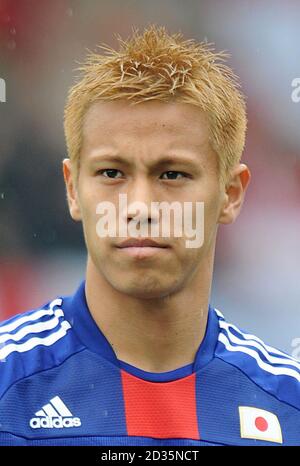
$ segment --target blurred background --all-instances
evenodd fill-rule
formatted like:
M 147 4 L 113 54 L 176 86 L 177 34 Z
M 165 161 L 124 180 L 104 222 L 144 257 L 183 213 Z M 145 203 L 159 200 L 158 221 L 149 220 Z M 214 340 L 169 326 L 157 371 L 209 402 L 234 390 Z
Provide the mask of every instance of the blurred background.
M 291 354 L 300 336 L 300 104 L 292 101 L 292 79 L 300 77 L 300 1 L 222 0 L 14 0 L 0 0 L 0 77 L 6 81 L 6 102 L 0 104 L 0 318 L 4 319 L 16 313 L 37 307 L 57 296 L 72 294 L 84 277 L 86 256 L 81 227 L 69 218 L 61 169 L 61 161 L 66 155 L 63 131 L 63 110 L 68 88 L 74 81 L 76 62 L 84 58 L 87 48 L 94 50 L 97 44 L 106 43 L 115 46 L 117 42 L 113 34 L 118 33 L 126 39 L 134 26 L 142 29 L 150 23 L 164 25 L 173 33 L 180 31 L 187 37 L 215 43 L 217 50 L 227 50 L 232 54 L 229 63 L 240 78 L 243 91 L 247 97 L 249 126 L 244 161 L 252 170 L 252 179 L 241 215 L 234 225 L 219 228 L 211 303 L 237 325 L 254 333 L 267 342 Z

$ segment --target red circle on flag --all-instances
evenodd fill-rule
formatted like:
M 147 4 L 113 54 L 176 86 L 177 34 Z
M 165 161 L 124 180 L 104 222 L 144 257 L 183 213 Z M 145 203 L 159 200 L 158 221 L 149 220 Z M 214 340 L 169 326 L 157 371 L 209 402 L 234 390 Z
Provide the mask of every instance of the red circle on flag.
M 265 418 L 261 417 L 257 417 L 255 420 L 255 425 L 257 429 L 263 432 L 267 430 L 268 428 L 268 423 Z

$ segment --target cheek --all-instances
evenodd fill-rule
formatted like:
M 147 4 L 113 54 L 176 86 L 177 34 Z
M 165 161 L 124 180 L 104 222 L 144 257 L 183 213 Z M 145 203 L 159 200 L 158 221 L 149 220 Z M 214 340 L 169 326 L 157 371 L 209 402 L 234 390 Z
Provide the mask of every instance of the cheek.
M 205 232 L 204 240 L 206 244 L 207 240 L 209 242 L 212 235 L 216 230 L 220 211 L 221 199 L 221 195 L 219 185 L 214 183 L 207 186 L 205 192 L 203 190 L 202 194 L 203 195 L 199 194 L 199 198 L 204 204 L 204 234 Z
M 219 198 L 216 197 L 208 199 L 205 203 L 205 220 L 207 224 L 217 223 L 217 219 L 219 214 L 220 206 L 220 202 Z
M 94 204 L 90 202 L 89 203 L 87 199 L 81 205 L 83 223 L 86 228 L 90 229 L 93 225 L 96 226 L 97 217 L 96 212 L 96 204 L 94 207 Z
M 204 238 L 205 246 L 210 247 L 211 243 L 215 241 L 215 235 L 217 231 L 219 212 L 219 202 L 215 199 L 207 202 L 205 207 L 204 222 Z
M 99 197 L 96 186 L 94 186 L 93 179 L 87 176 L 82 176 L 81 182 L 79 185 L 78 193 L 82 211 L 84 217 L 88 219 L 95 215 L 96 215 L 96 208 L 99 201 Z
M 93 191 L 85 188 L 85 186 L 80 188 L 79 195 L 79 201 L 82 218 L 82 222 L 84 231 L 86 237 L 91 237 L 96 236 L 96 227 L 97 221 L 99 217 L 96 212 L 97 204 L 97 200 L 93 194 Z

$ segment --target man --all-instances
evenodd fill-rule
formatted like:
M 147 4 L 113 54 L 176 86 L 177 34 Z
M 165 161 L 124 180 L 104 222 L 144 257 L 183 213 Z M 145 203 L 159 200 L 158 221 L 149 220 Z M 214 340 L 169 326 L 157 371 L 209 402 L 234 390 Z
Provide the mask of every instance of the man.
M 20 445 L 300 445 L 300 363 L 226 321 L 221 312 L 209 305 L 216 237 L 218 225 L 231 223 L 238 217 L 250 177 L 249 168 L 240 162 L 244 144 L 246 125 L 245 105 L 233 72 L 223 63 L 224 54 L 214 52 L 207 44 L 184 40 L 181 35 L 168 35 L 165 29 L 151 26 L 140 35 L 136 31 L 128 41 L 121 41 L 119 51 L 107 49 L 105 54 L 91 54 L 82 68 L 83 77 L 70 91 L 65 112 L 65 131 L 69 157 L 62 162 L 70 213 L 73 219 L 82 222 L 88 256 L 86 278 L 73 296 L 57 297 L 40 308 L 12 318 L 0 326 L 1 350 L 0 444 Z M 184 217 L 187 224 L 180 235 L 174 231 Z M 199 242 L 192 242 L 190 232 L 195 223 Z M 155 226 L 161 233 L 154 235 Z

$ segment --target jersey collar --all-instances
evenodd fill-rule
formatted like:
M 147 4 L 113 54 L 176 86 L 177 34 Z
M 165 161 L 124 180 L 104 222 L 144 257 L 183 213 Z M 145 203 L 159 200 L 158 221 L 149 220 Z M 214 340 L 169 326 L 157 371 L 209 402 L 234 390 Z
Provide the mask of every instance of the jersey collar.
M 107 339 L 95 322 L 89 310 L 86 299 L 85 290 L 85 280 L 83 280 L 74 295 L 63 298 L 63 309 L 66 317 L 72 326 L 78 338 L 89 350 L 102 356 L 107 360 L 120 367 L 120 363 L 112 347 Z M 209 304 L 208 318 L 205 335 L 196 353 L 192 371 L 195 372 L 210 362 L 213 358 L 219 332 L 218 318 L 214 309 Z

